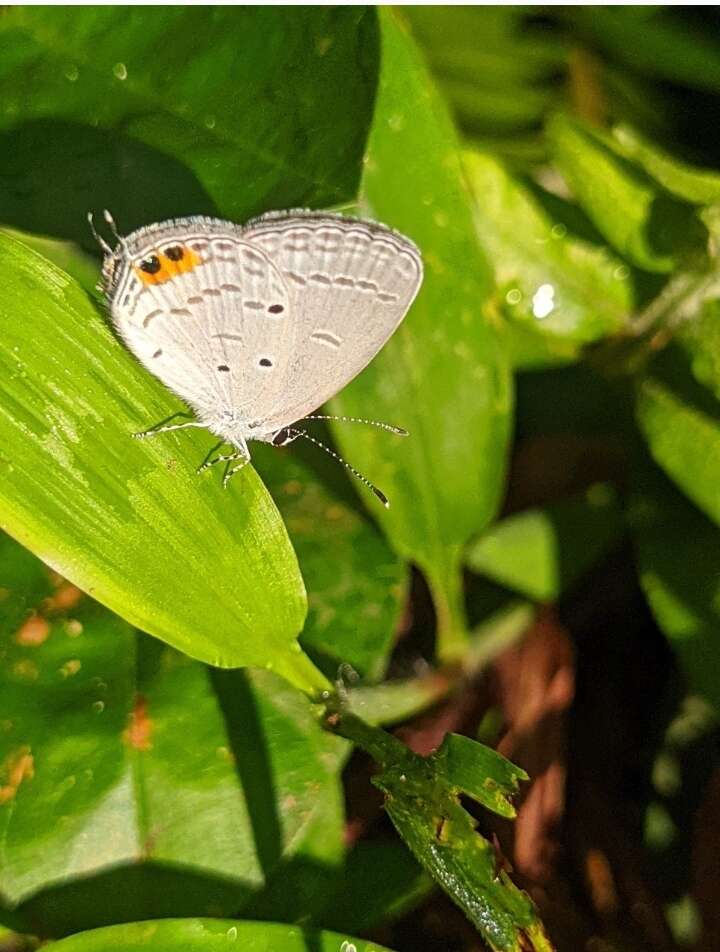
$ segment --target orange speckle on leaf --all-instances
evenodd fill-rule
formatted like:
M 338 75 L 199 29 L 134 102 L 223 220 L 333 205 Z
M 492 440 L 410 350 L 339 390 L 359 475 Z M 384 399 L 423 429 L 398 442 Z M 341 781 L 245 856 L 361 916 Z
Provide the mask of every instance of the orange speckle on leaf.
M 49 614 L 60 612 L 67 611 L 75 607 L 83 597 L 83 592 L 70 582 L 62 581 L 53 595 L 43 601 L 42 605 L 43 611 Z
M 123 739 L 126 744 L 139 751 L 146 751 L 152 748 L 151 739 L 154 725 L 148 714 L 147 699 L 141 695 L 136 695 L 134 706 L 130 714 L 129 723 L 123 734 Z
M 29 746 L 25 745 L 9 754 L 2 765 L 0 774 L 5 782 L 0 788 L 0 804 L 6 803 L 14 798 L 19 787 L 25 779 L 32 779 L 34 775 L 34 760 Z
M 50 624 L 46 619 L 34 613 L 28 618 L 18 630 L 15 635 L 15 640 L 18 644 L 29 647 L 35 647 L 43 644 L 46 640 L 50 632 Z

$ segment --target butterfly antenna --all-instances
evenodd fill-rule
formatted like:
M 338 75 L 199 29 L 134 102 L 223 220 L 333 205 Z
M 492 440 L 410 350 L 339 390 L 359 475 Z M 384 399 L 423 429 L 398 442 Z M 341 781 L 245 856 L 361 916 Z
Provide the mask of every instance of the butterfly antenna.
M 389 502 L 386 496 L 360 472 L 333 450 L 303 430 L 293 430 L 292 434 L 306 439 L 321 449 L 337 461 L 363 483 L 381 502 L 387 508 L 389 508 Z
M 105 209 L 103 215 L 104 219 L 111 229 L 113 235 L 119 244 L 126 250 L 126 243 L 125 238 L 120 235 L 113 217 L 109 210 Z
M 105 255 L 112 255 L 113 251 L 107 242 L 97 231 L 94 222 L 94 217 L 92 212 L 88 212 L 87 219 L 93 236 Z
M 408 436 L 409 432 L 405 429 L 385 422 L 361 418 L 346 416 L 315 414 L 303 418 L 303 422 L 306 420 L 321 420 L 351 423 L 363 424 L 375 427 L 400 436 Z

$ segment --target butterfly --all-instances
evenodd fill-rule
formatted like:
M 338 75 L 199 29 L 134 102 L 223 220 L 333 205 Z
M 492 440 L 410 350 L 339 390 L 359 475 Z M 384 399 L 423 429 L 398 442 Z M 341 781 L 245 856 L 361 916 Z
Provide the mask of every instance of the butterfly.
M 224 484 L 251 460 L 247 442 L 256 440 L 282 446 L 302 436 L 341 459 L 300 426 L 304 420 L 329 418 L 312 412 L 336 394 L 367 366 L 404 319 L 422 283 L 423 267 L 420 252 L 408 238 L 383 225 L 371 221 L 306 210 L 271 212 L 242 225 L 201 216 L 175 219 L 144 227 L 120 237 L 109 213 L 104 213 L 118 243 L 112 248 L 92 229 L 104 252 L 103 285 L 114 327 L 139 361 L 194 411 L 195 419 L 177 423 L 166 421 L 135 436 L 145 437 L 173 430 L 205 427 L 232 447 L 232 451 L 207 460 L 199 469 L 225 462 Z M 387 505 L 386 497 L 344 460 L 339 460 L 358 477 Z M 372 424 L 405 436 L 402 428 L 369 420 L 336 418 Z

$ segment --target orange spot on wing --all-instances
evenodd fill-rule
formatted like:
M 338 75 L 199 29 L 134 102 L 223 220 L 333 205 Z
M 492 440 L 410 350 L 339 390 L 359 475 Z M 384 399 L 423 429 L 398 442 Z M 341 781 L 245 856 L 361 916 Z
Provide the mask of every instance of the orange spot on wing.
M 146 285 L 157 285 L 162 284 L 181 274 L 188 273 L 203 262 L 201 256 L 187 246 L 177 245 L 183 253 L 181 258 L 176 261 L 172 260 L 164 254 L 159 252 L 150 252 L 148 256 L 155 253 L 161 264 L 160 270 L 152 274 L 143 270 L 137 265 L 133 265 L 133 270 L 142 283 Z

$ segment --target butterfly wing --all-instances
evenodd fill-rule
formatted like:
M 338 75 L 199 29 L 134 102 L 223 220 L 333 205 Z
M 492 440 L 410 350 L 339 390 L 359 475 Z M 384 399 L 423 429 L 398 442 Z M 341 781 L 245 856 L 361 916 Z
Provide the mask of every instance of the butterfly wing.
M 201 417 L 218 419 L 226 409 L 241 419 L 254 419 L 256 406 L 271 405 L 275 377 L 288 373 L 289 351 L 286 341 L 290 307 L 289 290 L 279 271 L 260 248 L 243 239 L 237 226 L 211 219 L 196 218 L 164 223 L 129 235 L 111 300 L 111 315 L 118 330 L 138 359 L 157 377 L 195 409 Z
M 402 321 L 420 287 L 423 271 L 419 251 L 409 240 L 386 227 L 367 221 L 304 211 L 296 213 L 274 213 L 249 222 L 241 232 L 244 239 L 272 260 L 289 291 L 291 319 L 290 337 L 281 341 L 288 349 L 288 361 L 276 378 L 276 387 L 265 394 L 269 402 L 254 406 L 263 432 L 270 433 L 303 418 L 341 390 L 371 361 Z

